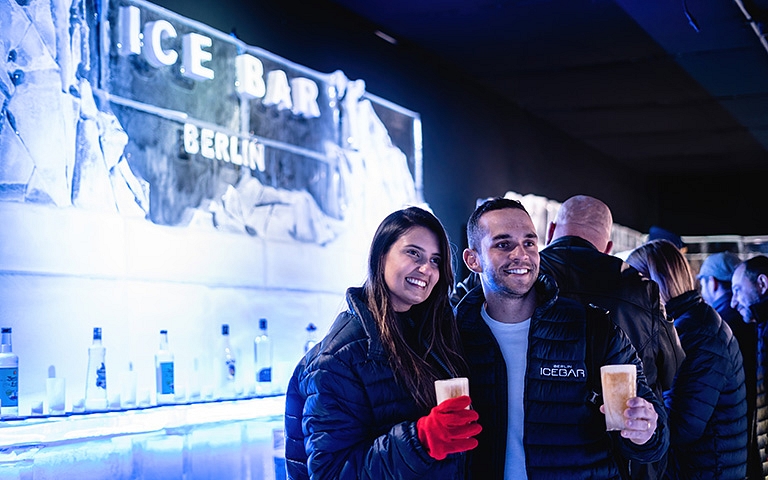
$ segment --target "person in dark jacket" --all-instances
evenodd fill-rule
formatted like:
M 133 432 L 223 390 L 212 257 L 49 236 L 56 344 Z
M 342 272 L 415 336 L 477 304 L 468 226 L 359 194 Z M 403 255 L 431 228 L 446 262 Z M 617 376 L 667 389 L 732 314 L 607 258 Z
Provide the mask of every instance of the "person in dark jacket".
M 750 476 L 750 480 L 759 479 L 768 479 L 768 345 L 768 257 L 760 254 L 741 263 L 734 272 L 732 279 L 732 299 L 731 306 L 739 311 L 745 322 L 754 323 L 756 327 L 757 344 L 756 367 L 756 374 L 757 378 L 755 406 L 754 431 L 749 435 L 753 441 L 749 446 L 750 450 L 756 452 L 761 472 L 757 471 L 755 476 Z
M 681 346 L 673 323 L 666 318 L 662 309 L 657 285 L 619 258 L 611 255 L 612 244 L 610 237 L 613 223 L 610 209 L 601 201 L 592 197 L 579 195 L 570 198 L 561 205 L 555 220 L 549 227 L 547 247 L 541 251 L 541 271 L 553 277 L 557 283 L 561 295 L 578 300 L 584 304 L 592 303 L 609 310 L 613 321 L 626 333 L 641 358 L 646 379 L 658 398 L 662 398 L 662 392 L 671 386 L 674 376 L 685 355 Z
M 376 479 L 463 478 L 464 452 L 477 446 L 476 434 L 483 428 L 477 423 L 478 413 L 468 408 L 472 400 L 466 395 L 446 400 L 436 407 L 435 380 L 466 376 L 467 366 L 460 354 L 458 332 L 448 298 L 453 279 L 450 244 L 442 225 L 434 215 L 416 206 L 391 213 L 380 225 L 373 238 L 368 263 L 368 276 L 362 288 L 350 288 L 347 292 L 348 309 L 338 315 L 324 339 L 310 350 L 298 364 L 289 383 L 286 398 L 285 427 L 286 439 L 285 452 L 288 477 L 292 479 Z
M 669 461 L 665 477 L 669 479 L 684 479 L 695 478 L 743 480 L 747 472 L 747 411 L 745 378 L 739 346 L 730 329 L 713 308 L 704 302 L 695 287 L 688 262 L 675 245 L 666 240 L 655 240 L 642 245 L 630 253 L 626 261 L 658 284 L 667 315 L 673 319 L 686 355 L 670 390 L 664 392 L 664 400 L 669 413 L 670 444 Z
M 708 256 L 702 264 L 697 275 L 703 300 L 715 309 L 720 316 L 729 326 L 738 342 L 743 360 L 747 398 L 747 412 L 749 443 L 754 444 L 754 420 L 756 393 L 756 364 L 757 340 L 755 324 L 745 322 L 739 312 L 730 305 L 732 300 L 731 281 L 735 269 L 742 262 L 736 254 L 729 252 L 719 252 Z M 748 449 L 747 478 L 761 478 L 762 468 L 757 449 Z
M 536 230 L 526 210 L 519 202 L 498 197 L 481 204 L 470 217 L 467 227 L 468 248 L 463 251 L 463 259 L 470 270 L 479 274 L 481 284 L 465 295 L 455 308 L 467 363 L 474 408 L 479 412 L 483 430 L 478 437 L 479 446 L 468 453 L 468 479 L 615 479 L 620 475 L 612 450 L 617 447 L 625 457 L 645 463 L 658 461 L 668 449 L 668 434 L 663 406 L 647 385 L 640 360 L 626 335 L 612 323 L 604 310 L 585 306 L 575 300 L 558 297 L 556 284 L 547 275 L 539 275 L 539 259 Z M 619 432 L 607 432 L 600 397 L 599 367 L 606 364 L 634 364 L 637 368 L 637 397 L 628 400 L 624 416 L 625 428 Z
M 611 255 L 612 246 L 611 235 L 613 220 L 609 206 L 592 196 L 578 195 L 568 199 L 560 206 L 555 219 L 548 227 L 547 246 L 541 252 L 541 271 L 553 277 L 557 283 L 561 295 L 577 300 L 586 305 L 594 304 L 608 310 L 614 323 L 626 333 L 641 359 L 646 380 L 659 400 L 663 391 L 671 387 L 674 376 L 685 355 L 672 322 L 667 319 L 662 309 L 657 285 L 619 258 Z M 626 474 L 635 479 L 657 479 L 664 471 L 665 459 L 656 464 L 626 465 Z

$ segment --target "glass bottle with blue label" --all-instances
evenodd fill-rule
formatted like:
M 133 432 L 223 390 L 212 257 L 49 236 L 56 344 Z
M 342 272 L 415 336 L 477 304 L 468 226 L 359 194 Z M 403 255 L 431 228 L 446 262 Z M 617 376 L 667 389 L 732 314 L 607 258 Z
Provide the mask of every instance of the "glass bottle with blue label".
M 18 416 L 18 356 L 12 352 L 12 343 L 11 339 L 12 329 L 9 327 L 2 327 L 0 341 L 0 416 L 5 417 L 9 417 Z
M 270 338 L 268 334 L 268 324 L 265 318 L 259 319 L 259 332 L 254 341 L 254 354 L 256 374 L 256 394 L 263 395 L 272 393 L 272 348 Z
M 223 346 L 222 351 L 223 357 L 221 360 L 220 373 L 220 398 L 233 398 L 235 395 L 236 365 L 236 357 L 233 349 L 230 343 L 230 329 L 228 324 L 223 324 L 221 329 Z
M 167 330 L 160 330 L 160 344 L 159 349 L 155 355 L 156 381 L 156 387 L 157 405 L 174 403 L 174 356 L 169 347 Z
M 304 353 L 306 354 L 317 342 L 316 335 L 317 327 L 313 323 L 309 323 L 306 329 L 307 334 L 306 341 L 304 345 Z
M 106 410 L 108 405 L 107 398 L 106 368 L 105 363 L 105 349 L 102 343 L 102 329 L 96 326 L 93 330 L 93 341 L 88 351 L 88 367 L 86 380 L 85 399 L 85 410 L 90 411 L 95 411 Z

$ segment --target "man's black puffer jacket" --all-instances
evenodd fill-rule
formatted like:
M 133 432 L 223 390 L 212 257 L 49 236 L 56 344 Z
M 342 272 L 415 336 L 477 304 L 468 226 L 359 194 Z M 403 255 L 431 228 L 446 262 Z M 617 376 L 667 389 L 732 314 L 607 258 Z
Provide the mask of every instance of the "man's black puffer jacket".
M 617 257 L 599 252 L 589 241 L 573 236 L 564 236 L 552 242 L 540 252 L 542 273 L 547 273 L 555 279 L 561 296 L 575 299 L 586 305 L 592 303 L 610 311 L 613 320 L 628 336 L 643 363 L 646 380 L 660 399 L 663 391 L 669 389 L 677 369 L 683 360 L 684 354 L 672 322 L 667 320 L 660 305 L 658 286 L 655 282 L 645 278 L 635 269 Z
M 647 385 L 639 358 L 625 334 L 613 324 L 603 310 L 597 321 L 604 323 L 592 328 L 600 333 L 591 337 L 587 332 L 587 308 L 572 299 L 558 299 L 554 281 L 541 274 L 535 286 L 539 301 L 531 320 L 524 395 L 524 445 L 526 462 L 528 480 L 601 479 L 616 479 L 620 476 L 612 452 L 612 445 L 618 445 L 621 455 L 645 463 L 655 462 L 665 454 L 669 441 L 664 408 Z M 462 298 L 456 309 L 465 356 L 470 368 L 470 393 L 484 430 L 478 435 L 479 446 L 468 453 L 468 479 L 503 479 L 506 450 L 508 404 L 506 365 L 498 343 L 480 314 L 485 298 L 479 285 Z M 599 385 L 599 365 L 632 363 L 638 366 L 638 395 L 653 403 L 659 417 L 657 431 L 645 445 L 638 445 L 617 436 L 617 432 L 606 433 L 604 414 L 599 412 L 599 405 L 590 401 L 595 385 Z M 594 349 L 588 348 L 587 337 L 593 338 Z M 563 372 L 559 377 L 546 373 L 553 371 Z
M 361 288 L 350 288 L 347 292 L 348 309 L 337 317 L 325 338 L 305 356 L 296 368 L 287 390 L 285 421 L 287 471 L 289 478 L 325 480 L 336 479 L 456 479 L 464 464 L 464 454 L 451 454 L 444 460 L 438 461 L 429 456 L 417 437 L 416 420 L 430 412 L 418 407 L 409 393 L 396 382 L 375 324 L 363 300 Z
M 697 478 L 738 480 L 745 478 L 747 457 L 747 410 L 745 380 L 740 349 L 730 329 L 713 308 L 706 304 L 695 290 L 671 299 L 666 306 L 668 315 L 673 318 L 683 347 L 686 353 L 686 358 L 679 370 L 671 389 L 663 395 L 669 412 L 670 450 L 667 477 L 674 479 Z

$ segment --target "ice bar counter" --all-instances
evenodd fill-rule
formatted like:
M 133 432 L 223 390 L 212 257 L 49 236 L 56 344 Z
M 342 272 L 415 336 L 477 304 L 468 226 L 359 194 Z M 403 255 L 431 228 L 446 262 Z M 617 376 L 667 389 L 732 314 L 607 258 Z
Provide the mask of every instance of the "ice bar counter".
M 73 413 L 62 416 L 27 417 L 0 422 L 0 479 L 75 479 L 80 480 L 103 479 L 268 479 L 285 478 L 283 450 L 283 422 L 284 396 L 157 406 L 95 413 Z
M 159 348 L 155 354 L 155 391 L 151 397 L 146 389 L 136 395 L 137 379 L 132 367 L 120 376 L 120 384 L 107 391 L 106 350 L 102 343 L 102 328 L 93 327 L 93 340 L 89 348 L 84 397 L 67 404 L 65 379 L 56 377 L 51 366 L 43 401 L 26 402 L 29 407 L 19 408 L 19 359 L 12 349 L 12 328 L 3 326 L 0 348 L 0 479 L 130 479 L 171 478 L 285 479 L 283 422 L 284 402 L 283 388 L 272 377 L 273 354 L 267 319 L 261 318 L 258 323 L 259 329 L 253 341 L 253 370 L 237 375 L 238 367 L 250 363 L 231 345 L 228 324 L 222 325 L 216 364 L 219 368 L 207 372 L 214 382 L 200 382 L 198 364 L 185 383 L 187 389 L 175 389 L 174 355 L 169 345 L 167 329 L 160 330 Z M 316 326 L 310 323 L 306 329 L 305 351 L 316 343 Z

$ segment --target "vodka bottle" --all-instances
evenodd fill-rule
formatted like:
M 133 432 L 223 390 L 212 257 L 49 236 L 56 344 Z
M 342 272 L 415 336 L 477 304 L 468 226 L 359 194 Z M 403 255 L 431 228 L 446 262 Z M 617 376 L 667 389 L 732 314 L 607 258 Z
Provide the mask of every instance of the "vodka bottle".
M 229 324 L 222 324 L 222 340 L 223 346 L 221 352 L 223 356 L 221 359 L 220 396 L 223 398 L 230 398 L 234 397 L 235 393 L 236 365 L 236 357 L 230 343 L 229 328 Z
M 254 340 L 254 354 L 256 374 L 256 393 L 261 395 L 272 393 L 272 353 L 271 342 L 268 333 L 268 324 L 265 318 L 259 319 L 259 333 Z
M 160 344 L 159 349 L 155 355 L 156 383 L 157 404 L 166 404 L 174 402 L 174 354 L 169 350 L 168 341 L 167 330 L 160 330 Z
M 1 328 L 0 347 L 0 416 L 5 417 L 18 416 L 18 356 L 12 352 L 12 345 L 11 336 L 12 330 L 9 326 Z
M 91 411 L 106 410 L 108 405 L 107 398 L 106 373 L 105 360 L 105 349 L 102 344 L 102 329 L 96 326 L 93 330 L 93 341 L 88 351 L 88 367 L 86 380 L 85 399 L 85 411 Z
M 304 345 L 304 352 L 305 354 L 317 343 L 316 338 L 316 333 L 317 327 L 313 323 L 309 323 L 306 328 L 307 334 L 307 339 Z

